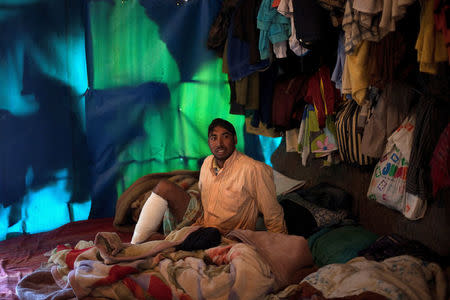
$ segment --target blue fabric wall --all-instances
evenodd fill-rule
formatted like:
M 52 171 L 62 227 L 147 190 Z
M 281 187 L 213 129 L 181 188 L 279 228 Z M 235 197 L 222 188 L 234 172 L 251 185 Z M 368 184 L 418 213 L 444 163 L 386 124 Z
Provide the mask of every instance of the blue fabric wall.
M 234 124 L 238 132 L 238 149 L 269 164 L 270 155 L 279 143 L 279 139 L 263 138 L 245 133 L 243 116 L 229 115 L 229 89 L 226 75 L 221 72 L 221 61 L 204 47 L 210 26 L 221 6 L 221 0 L 198 0 L 182 1 L 160 0 L 16 0 L 0 5 L 0 81 L 0 240 L 22 234 L 47 231 L 72 221 L 113 216 L 117 197 L 139 177 L 152 172 L 162 172 L 177 169 L 199 169 L 199 163 L 209 152 L 206 139 L 207 124 L 215 117 L 226 118 Z

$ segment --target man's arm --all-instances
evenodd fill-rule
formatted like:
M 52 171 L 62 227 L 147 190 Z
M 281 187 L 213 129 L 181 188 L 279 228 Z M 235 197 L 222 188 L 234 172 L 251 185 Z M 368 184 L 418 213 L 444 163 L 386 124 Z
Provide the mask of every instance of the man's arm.
M 275 184 L 274 181 L 272 168 L 265 164 L 261 164 L 259 169 L 256 173 L 254 177 L 257 200 L 257 204 L 260 211 L 264 216 L 264 222 L 268 231 L 282 233 L 287 233 L 287 229 L 284 218 L 284 213 L 282 207 L 277 201 Z

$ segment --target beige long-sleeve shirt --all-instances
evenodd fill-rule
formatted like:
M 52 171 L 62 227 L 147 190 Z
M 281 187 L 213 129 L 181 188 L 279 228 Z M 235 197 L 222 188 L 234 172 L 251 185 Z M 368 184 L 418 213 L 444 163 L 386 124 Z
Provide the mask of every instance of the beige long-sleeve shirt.
M 274 232 L 287 233 L 283 210 L 276 198 L 276 192 L 273 177 L 273 172 L 270 166 L 255 160 L 235 150 L 231 156 L 226 160 L 222 169 L 216 174 L 213 167 L 213 155 L 208 156 L 205 160 L 201 168 L 199 181 L 199 185 L 201 192 L 201 199 L 204 212 L 203 217 L 196 222 L 197 225 L 201 225 L 209 227 L 216 227 L 223 233 L 227 233 L 234 229 L 246 229 L 255 230 L 256 222 L 259 212 L 263 214 L 266 228 L 270 231 Z

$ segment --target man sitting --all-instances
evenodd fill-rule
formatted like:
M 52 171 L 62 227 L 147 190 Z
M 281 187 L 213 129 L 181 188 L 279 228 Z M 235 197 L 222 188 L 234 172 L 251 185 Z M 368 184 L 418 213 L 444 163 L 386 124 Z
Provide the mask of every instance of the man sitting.
M 258 214 L 262 212 L 267 230 L 274 232 L 287 233 L 283 210 L 277 201 L 272 168 L 243 154 L 236 150 L 237 139 L 235 129 L 231 123 L 225 120 L 218 118 L 212 121 L 208 129 L 208 144 L 212 154 L 205 159 L 200 171 L 199 183 L 201 203 L 203 207 L 203 215 L 195 221 L 194 225 L 217 228 L 223 235 L 234 229 L 246 229 L 255 230 Z M 191 218 L 193 209 L 189 209 L 197 206 L 198 198 L 194 191 L 187 192 L 173 182 L 166 180 L 161 180 L 157 185 L 143 207 L 132 238 L 132 243 L 139 243 L 145 241 L 152 233 L 157 231 L 167 207 L 172 214 L 177 224 L 190 225 L 193 223 L 186 222 L 186 212 L 190 211 L 189 218 Z

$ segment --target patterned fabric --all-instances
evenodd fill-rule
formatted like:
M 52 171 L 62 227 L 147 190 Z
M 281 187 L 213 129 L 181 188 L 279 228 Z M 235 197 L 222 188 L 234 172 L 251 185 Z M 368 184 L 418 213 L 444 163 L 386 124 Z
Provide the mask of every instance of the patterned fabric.
M 359 294 L 368 291 L 374 292 L 393 300 L 400 300 L 405 299 L 418 300 L 445 299 L 446 285 L 445 275 L 439 265 L 432 263 L 429 264 L 411 256 L 398 256 L 387 259 L 382 262 L 369 261 L 362 257 L 358 257 L 345 264 L 333 264 L 322 267 L 318 271 L 307 276 L 302 282 L 306 282 L 321 291 L 325 298 L 336 298 Z
M 214 173 L 215 171 L 216 176 L 218 174 L 221 168 L 218 166 L 217 161 L 216 159 L 213 159 L 212 164 L 213 162 L 213 168 L 212 166 Z
M 412 194 L 405 192 L 407 176 L 413 137 L 413 132 L 415 129 L 415 114 L 405 119 L 399 127 L 388 139 L 385 150 L 379 161 L 375 167 L 367 193 L 368 198 L 388 207 L 399 211 L 407 218 L 411 220 L 416 220 L 424 217 L 427 207 L 427 203 L 424 199 Z
M 412 4 L 414 0 L 395 1 L 391 0 L 378 1 L 374 0 L 370 1 L 366 0 L 347 0 L 343 19 L 342 26 L 345 32 L 345 47 L 346 53 L 351 53 L 358 44 L 365 40 L 369 41 L 378 42 L 385 37 L 388 33 L 396 30 L 396 22 L 405 16 L 407 7 Z
M 334 117 L 330 115 L 326 116 L 325 123 L 325 127 L 320 128 L 316 112 L 314 106 L 308 103 L 305 107 L 299 132 L 298 143 L 298 152 L 301 153 L 302 159 L 302 164 L 306 166 L 310 153 L 313 153 L 315 158 L 320 158 L 325 157 L 331 161 L 331 156 L 333 152 L 337 150 L 336 137 L 336 130 L 334 121 Z M 328 161 L 324 161 L 325 166 Z
M 442 257 L 420 242 L 413 240 L 409 240 L 396 234 L 390 234 L 388 235 L 384 235 L 378 238 L 375 242 L 365 249 L 359 252 L 357 256 L 363 256 L 369 260 L 382 261 L 388 258 L 403 255 L 409 255 L 423 260 L 427 262 L 434 262 L 445 266 L 445 257 Z
M 265 299 L 271 292 L 283 288 L 292 282 L 296 270 L 312 264 L 312 258 L 305 240 L 300 237 L 271 233 L 266 231 L 254 232 L 239 231 L 232 236 L 244 242 L 225 242 L 218 247 L 194 251 L 175 251 L 175 246 L 180 245 L 193 231 L 194 227 L 186 227 L 181 230 L 173 232 L 163 240 L 134 245 L 127 243 L 115 242 L 114 233 L 98 233 L 95 240 L 95 246 L 89 249 L 85 248 L 91 244 L 76 245 L 78 250 L 87 249 L 76 257 L 74 269 L 70 270 L 65 262 L 66 256 L 53 251 L 51 269 L 38 270 L 21 280 L 17 287 L 17 293 L 20 299 L 83 299 L 87 297 L 98 299 L 178 299 L 182 300 L 197 299 Z M 67 254 L 70 249 L 59 251 Z M 278 259 L 280 251 L 283 257 Z
M 361 108 L 354 100 L 347 100 L 342 109 L 337 113 L 336 120 L 337 142 L 340 155 L 343 160 L 350 163 L 358 164 L 363 166 L 368 165 L 373 165 L 376 161 L 374 158 L 368 157 L 361 153 L 360 146 L 362 138 L 363 128 L 358 128 L 357 123 L 358 118 Z
M 354 0 L 347 0 L 345 7 L 345 11 L 342 23 L 342 27 L 345 32 L 345 40 L 344 47 L 346 53 L 352 53 L 356 48 L 363 40 L 378 41 L 381 39 L 379 32 L 379 28 L 375 24 L 379 23 L 380 15 L 373 17 L 371 15 L 365 14 L 353 9 L 353 4 Z M 371 26 L 362 26 L 362 20 L 367 18 L 372 19 Z
M 325 227 L 334 225 L 339 223 L 348 216 L 348 211 L 344 210 L 333 211 L 323 208 L 303 199 L 296 193 L 289 193 L 279 197 L 279 201 L 286 199 L 290 200 L 307 209 L 308 209 L 313 216 L 316 222 L 318 227 Z
M 163 221 L 163 230 L 165 235 L 168 235 L 171 231 L 180 229 L 184 227 L 192 225 L 202 214 L 202 205 L 200 199 L 200 194 L 198 190 L 190 190 L 186 192 L 190 195 L 190 200 L 188 206 L 181 222 L 179 223 L 176 222 L 175 218 L 168 208 L 164 214 Z

